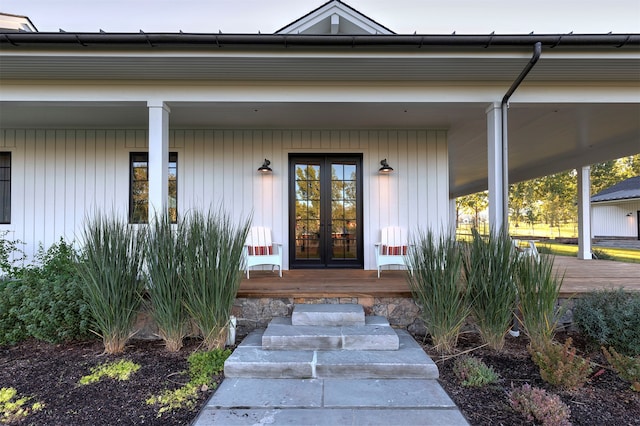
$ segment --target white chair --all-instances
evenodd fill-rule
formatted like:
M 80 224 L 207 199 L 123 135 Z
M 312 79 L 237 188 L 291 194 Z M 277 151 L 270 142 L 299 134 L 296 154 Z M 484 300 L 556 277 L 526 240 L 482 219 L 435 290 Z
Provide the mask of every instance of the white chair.
M 244 247 L 245 263 L 245 270 L 247 279 L 249 279 L 249 268 L 254 266 L 263 265 L 272 265 L 272 272 L 277 265 L 279 269 L 279 276 L 282 277 L 282 244 L 273 242 L 271 234 L 271 229 L 266 227 L 257 226 L 251 228 Z
M 405 260 L 408 250 L 409 245 L 408 240 L 408 234 L 406 228 L 392 226 L 381 229 L 381 241 L 375 244 L 376 262 L 378 274 L 378 278 L 380 278 L 381 267 L 389 265 L 399 265 L 407 267 Z
M 517 254 L 521 256 L 533 257 L 537 261 L 539 261 L 539 253 L 535 244 L 535 240 L 523 240 L 514 239 L 512 242 Z

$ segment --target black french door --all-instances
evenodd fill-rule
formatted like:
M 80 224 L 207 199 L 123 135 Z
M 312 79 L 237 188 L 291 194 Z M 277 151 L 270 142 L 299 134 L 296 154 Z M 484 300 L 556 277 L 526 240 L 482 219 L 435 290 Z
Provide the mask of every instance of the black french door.
M 330 268 L 334 267 L 355 268 L 363 268 L 362 189 L 362 155 L 331 155 L 289 155 L 290 177 L 289 201 L 290 209 L 289 256 L 291 268 Z

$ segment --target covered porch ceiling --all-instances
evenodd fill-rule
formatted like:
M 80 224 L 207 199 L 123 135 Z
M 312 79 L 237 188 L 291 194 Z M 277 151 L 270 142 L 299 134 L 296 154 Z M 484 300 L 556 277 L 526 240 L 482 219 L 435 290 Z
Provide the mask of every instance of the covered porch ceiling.
M 75 45 L 22 44 L 28 37 L 1 46 L 0 76 L 4 87 L 0 94 L 0 128 L 147 128 L 148 120 L 147 99 L 158 99 L 167 85 L 165 100 L 171 109 L 170 127 L 176 129 L 444 129 L 448 131 L 451 197 L 487 189 L 487 109 L 493 101 L 498 103 L 530 58 L 534 37 L 525 45 L 489 47 L 499 37 L 479 41 L 476 45 L 421 47 L 408 44 L 360 47 L 346 43 L 354 37 L 336 38 L 341 43 L 330 45 L 291 47 L 285 38 L 282 46 L 199 46 L 177 49 L 175 39 L 170 46 L 136 47 L 137 39 L 144 40 L 144 35 L 131 35 L 125 47 L 115 40 L 94 48 L 80 35 Z M 623 37 L 624 44 L 615 45 L 602 36 L 609 46 L 586 47 L 579 45 L 564 47 L 559 36 L 544 43 L 542 57 L 511 99 L 508 120 L 510 182 L 516 182 L 640 152 L 640 44 L 637 37 Z M 21 87 L 42 87 L 42 96 L 21 96 Z M 216 90 L 246 86 L 242 95 L 219 95 Z M 97 97 L 81 93 L 84 87 L 105 90 Z M 57 86 L 69 87 L 69 91 L 55 91 Z M 56 40 L 73 35 L 50 35 Z M 37 34 L 38 40 L 47 40 L 47 34 Z M 250 38 L 252 44 L 266 36 Z M 291 97 L 286 90 L 301 91 Z M 211 91 L 199 95 L 199 87 Z M 404 39 L 394 36 L 389 43 Z M 273 86 L 286 88 L 278 93 Z M 270 87 L 271 92 L 258 91 Z

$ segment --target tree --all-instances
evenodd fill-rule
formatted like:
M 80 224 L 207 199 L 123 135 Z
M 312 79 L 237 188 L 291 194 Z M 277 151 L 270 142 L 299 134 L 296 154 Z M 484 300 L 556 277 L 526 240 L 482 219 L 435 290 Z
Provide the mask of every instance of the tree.
M 459 205 L 459 208 L 466 212 L 470 213 L 474 215 L 474 227 L 477 228 L 478 224 L 479 213 L 484 210 L 488 207 L 488 191 L 479 192 L 460 197 L 456 200 Z

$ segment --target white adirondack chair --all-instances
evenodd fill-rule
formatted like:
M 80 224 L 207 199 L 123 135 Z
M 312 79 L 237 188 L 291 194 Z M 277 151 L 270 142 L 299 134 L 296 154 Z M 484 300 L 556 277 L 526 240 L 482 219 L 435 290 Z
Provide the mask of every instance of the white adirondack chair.
M 381 267 L 389 265 L 395 265 L 408 266 L 405 261 L 405 257 L 408 253 L 409 244 L 408 241 L 408 234 L 406 228 L 392 226 L 381 229 L 381 241 L 375 244 L 376 262 L 378 274 L 378 278 L 380 278 Z
M 244 247 L 245 263 L 245 270 L 247 279 L 249 279 L 249 268 L 254 266 L 265 265 L 272 265 L 272 272 L 277 265 L 279 272 L 279 276 L 282 277 L 282 244 L 273 242 L 271 234 L 271 229 L 267 227 L 257 226 L 251 228 Z
M 518 255 L 532 257 L 537 261 L 539 261 L 539 253 L 535 244 L 535 240 L 521 240 L 515 239 L 511 241 Z

